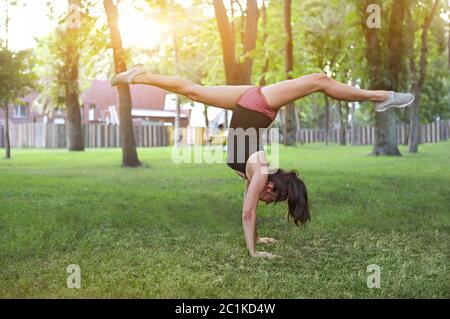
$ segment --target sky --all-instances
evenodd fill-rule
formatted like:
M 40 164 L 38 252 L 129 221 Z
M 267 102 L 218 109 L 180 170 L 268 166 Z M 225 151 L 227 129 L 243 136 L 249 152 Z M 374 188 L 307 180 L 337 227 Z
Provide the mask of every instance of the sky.
M 9 40 L 9 47 L 14 50 L 20 50 L 34 47 L 37 44 L 35 39 L 44 36 L 57 26 L 57 23 L 48 16 L 47 0 L 24 0 L 25 7 L 10 7 Z M 141 48 L 150 48 L 155 46 L 161 41 L 160 36 L 163 26 L 154 20 L 148 17 L 148 12 L 138 10 L 134 8 L 129 0 L 125 0 L 121 3 L 120 14 L 119 27 L 121 31 L 125 47 L 133 46 Z M 0 38 L 4 39 L 6 32 L 4 25 L 6 8 L 3 0 L 0 0 Z M 67 10 L 67 0 L 57 0 L 53 2 L 55 6 L 55 13 L 61 14 Z M 188 8 L 191 4 L 191 0 L 175 0 Z M 155 30 L 150 34 L 143 30 Z M 98 0 L 101 7 L 103 0 Z
M 50 20 L 47 15 L 48 10 L 46 6 L 46 0 L 32 0 L 30 1 L 25 1 L 26 5 L 20 8 L 14 7 L 10 7 L 9 38 L 8 36 L 10 49 L 19 50 L 29 48 L 35 45 L 34 37 L 40 37 L 49 33 L 49 31 L 56 27 L 56 23 Z M 6 9 L 4 1 L 0 1 L 1 22 L 0 29 L 1 38 L 4 39 L 6 31 L 4 22 Z M 64 10 L 63 1 L 57 2 L 60 11 Z

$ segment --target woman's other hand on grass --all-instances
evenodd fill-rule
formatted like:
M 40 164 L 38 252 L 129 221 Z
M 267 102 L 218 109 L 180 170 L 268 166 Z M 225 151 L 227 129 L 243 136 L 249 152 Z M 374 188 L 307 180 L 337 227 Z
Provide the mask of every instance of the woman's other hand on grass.
M 279 243 L 279 241 L 273 238 L 265 237 L 261 238 L 258 238 L 257 241 L 258 244 L 275 244 Z

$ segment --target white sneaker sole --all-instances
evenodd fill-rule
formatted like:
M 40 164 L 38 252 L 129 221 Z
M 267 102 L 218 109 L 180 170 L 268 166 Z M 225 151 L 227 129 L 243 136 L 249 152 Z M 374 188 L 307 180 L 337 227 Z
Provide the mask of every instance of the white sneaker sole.
M 387 106 L 381 109 L 375 109 L 375 111 L 380 113 L 383 112 L 384 112 L 392 108 L 395 108 L 400 109 L 405 108 L 411 105 L 415 100 L 415 96 L 413 96 L 413 99 L 411 101 L 401 105 L 393 105 Z

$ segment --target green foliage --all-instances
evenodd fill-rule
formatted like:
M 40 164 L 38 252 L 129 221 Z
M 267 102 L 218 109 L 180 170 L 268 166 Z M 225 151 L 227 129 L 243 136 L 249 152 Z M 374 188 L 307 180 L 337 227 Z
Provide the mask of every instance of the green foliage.
M 106 53 L 107 44 L 106 25 L 99 24 L 98 17 L 92 12 L 96 5 L 95 1 L 84 0 L 81 2 L 79 27 L 69 29 L 66 22 L 68 18 L 69 12 L 59 17 L 54 17 L 58 22 L 58 27 L 46 36 L 39 40 L 37 48 L 35 50 L 37 62 L 35 70 L 40 76 L 40 94 L 36 102 L 36 106 L 44 112 L 59 108 L 64 108 L 65 96 L 65 83 L 67 67 L 69 59 L 78 59 L 79 63 L 80 79 L 79 83 L 81 90 L 87 89 L 90 84 L 89 78 L 94 78 L 103 73 L 111 58 Z M 49 12 L 52 13 L 52 7 L 50 2 L 49 7 Z
M 36 79 L 36 75 L 32 72 L 33 60 L 32 52 L 28 50 L 16 52 L 13 52 L 1 46 L 0 51 L 0 107 L 7 107 L 9 103 L 20 103 L 20 99 L 28 93 L 34 87 Z
M 421 121 L 424 123 L 429 123 L 437 119 L 446 120 L 450 120 L 450 78 L 448 68 L 448 62 L 443 55 L 439 60 L 433 61 L 429 66 L 428 79 L 425 84 L 423 93 L 421 99 L 422 108 L 421 109 Z
M 416 28 L 416 32 L 409 32 L 406 18 L 401 27 L 400 48 L 406 54 L 389 69 L 389 40 L 392 36 L 390 28 L 394 0 L 379 1 L 382 8 L 382 27 L 378 32 L 380 48 L 378 65 L 369 65 L 365 59 L 366 45 L 364 30 L 361 26 L 369 16 L 364 7 L 366 1 L 356 0 L 303 0 L 293 1 L 292 20 L 294 43 L 294 77 L 327 70 L 339 81 L 346 82 L 354 80 L 364 89 L 371 86 L 369 73 L 375 69 L 380 78 L 379 82 L 387 88 L 390 84 L 390 73 L 399 73 L 398 86 L 401 91 L 409 91 L 411 86 L 410 55 L 417 64 L 420 52 L 420 27 L 432 4 L 432 0 L 421 1 L 415 0 L 407 1 Z M 225 81 L 222 48 L 211 1 L 196 0 L 191 7 L 185 7 L 175 0 L 135 0 L 132 5 L 143 12 L 150 12 L 149 16 L 164 25 L 161 44 L 153 49 L 127 48 L 128 64 L 143 63 L 152 73 L 175 75 L 173 34 L 176 34 L 179 60 L 177 74 L 204 85 L 223 85 Z M 78 31 L 80 60 L 80 90 L 85 89 L 89 83 L 88 78 L 111 78 L 112 55 L 107 48 L 105 17 L 100 2 L 83 0 L 82 28 Z M 253 70 L 253 83 L 257 84 L 264 75 L 268 85 L 285 79 L 285 46 L 284 5 L 283 1 L 266 0 L 267 12 L 267 39 L 264 35 L 263 20 L 259 19 L 257 47 L 251 54 L 254 59 Z M 428 80 L 425 84 L 421 109 L 426 122 L 437 117 L 446 118 L 450 108 L 447 97 L 449 77 L 444 68 L 447 57 L 448 23 L 437 15 L 430 30 L 428 61 Z M 64 58 L 68 55 L 66 49 L 71 41 L 62 29 L 43 38 L 35 52 L 37 59 L 36 71 L 40 75 L 41 89 L 42 104 L 50 106 L 60 105 L 64 95 L 61 84 Z M 318 95 L 300 100 L 296 104 L 300 109 L 304 126 L 322 125 L 324 114 L 324 98 Z M 242 18 L 245 2 L 239 2 L 244 7 L 234 4 L 234 21 L 238 51 L 237 59 L 243 59 L 241 38 Z M 370 103 L 357 109 L 356 118 L 366 122 L 373 118 Z M 267 58 L 269 62 L 268 72 L 263 72 Z M 407 114 L 400 113 L 400 118 L 407 121 Z M 442 2 L 441 12 L 448 10 Z M 65 17 L 54 17 L 62 23 Z M 231 20 L 231 10 L 227 13 Z
M 153 12 L 153 16 L 157 21 L 165 26 L 162 37 L 164 40 L 159 47 L 150 52 L 146 59 L 146 64 L 151 72 L 162 74 L 175 74 L 174 47 L 174 34 L 177 42 L 179 62 L 178 67 L 178 75 L 186 77 L 200 84 L 207 85 L 222 85 L 225 81 L 225 76 L 222 57 L 222 49 L 220 39 L 218 36 L 216 22 L 214 17 L 209 17 L 203 14 L 210 4 L 200 1 L 191 8 L 188 9 L 171 1 L 146 1 Z M 136 58 L 136 62 L 143 62 L 138 60 Z

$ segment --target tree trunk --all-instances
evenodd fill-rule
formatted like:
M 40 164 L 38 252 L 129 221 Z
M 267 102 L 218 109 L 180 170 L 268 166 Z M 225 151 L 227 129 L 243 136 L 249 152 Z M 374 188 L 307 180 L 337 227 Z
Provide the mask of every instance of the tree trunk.
M 258 27 L 259 14 L 259 10 L 257 0 L 247 0 L 247 5 L 245 23 L 245 35 L 243 43 L 244 47 L 244 62 L 240 66 L 240 73 L 241 75 L 240 84 L 252 84 L 252 78 L 253 58 L 250 57 L 250 54 L 255 50 L 256 46 Z
M 81 121 L 81 111 L 79 101 L 79 87 L 78 83 L 79 73 L 79 61 L 80 57 L 79 50 L 79 30 L 75 27 L 68 27 L 66 34 L 66 43 L 67 43 L 65 59 L 65 82 L 64 80 L 65 92 L 66 116 L 67 121 L 68 143 L 68 147 L 69 151 L 84 151 L 83 137 Z M 81 7 L 81 4 L 80 0 L 68 0 L 68 5 Z
M 10 160 L 11 156 L 11 147 L 10 143 L 9 124 L 9 107 L 8 103 L 4 106 L 5 114 L 5 142 L 6 146 L 5 151 L 5 158 Z M 8 0 L 5 4 L 6 8 L 5 9 L 5 16 L 6 14 L 5 23 L 5 46 L 7 50 L 9 47 L 9 4 Z
M 345 140 L 345 145 L 349 144 L 347 142 L 347 135 L 349 127 L 350 110 L 350 104 L 346 103 L 346 121 L 345 134 L 346 142 Z
M 340 126 L 340 144 L 341 146 L 345 146 L 346 144 L 346 128 L 347 122 L 348 121 L 344 120 L 344 117 L 342 109 L 342 102 L 340 101 L 338 101 L 339 116 Z
M 205 126 L 206 130 L 205 131 L 205 137 L 206 141 L 209 141 L 210 137 L 209 126 L 208 111 L 208 107 L 205 103 L 204 106 L 204 112 Z
M 415 100 L 410 109 L 410 121 L 409 144 L 409 153 L 418 153 L 420 141 L 420 101 L 424 84 L 426 79 L 428 62 L 427 58 L 428 52 L 428 32 L 438 7 L 439 0 L 435 0 L 435 1 L 429 16 L 426 17 L 422 27 L 421 46 L 421 52 L 419 66 L 420 70 L 419 75 L 414 77 L 418 80 L 413 85 L 413 91 L 415 95 Z M 411 63 L 415 63 L 414 59 Z M 415 66 L 413 71 L 416 71 Z
M 351 128 L 351 143 L 354 147 L 357 143 L 357 131 L 355 123 L 356 106 L 356 102 L 352 102 L 351 105 L 351 124 L 350 122 Z
M 324 95 L 325 99 L 325 141 L 325 145 L 327 145 L 328 147 L 330 140 L 330 117 L 331 119 L 330 104 L 329 99 L 327 95 Z
M 122 149 L 122 162 L 124 167 L 138 167 L 140 164 L 137 153 L 135 139 L 131 111 L 132 105 L 130 89 L 128 85 L 121 85 L 117 86 L 119 98 L 120 137 Z M 126 55 L 122 45 L 121 35 L 117 25 L 118 19 L 118 13 L 117 6 L 113 4 L 113 0 L 104 0 L 104 6 L 106 13 L 111 36 L 111 42 L 114 54 L 115 73 L 126 71 Z
M 395 90 L 399 80 L 398 62 L 402 57 L 403 50 L 401 41 L 402 37 L 402 29 L 406 4 L 404 0 L 397 0 L 393 2 L 388 35 L 388 68 L 387 72 L 389 80 L 391 81 L 390 85 L 386 85 L 383 78 L 385 73 L 382 50 L 378 36 L 378 32 L 376 28 L 371 29 L 366 26 L 366 10 L 369 5 L 374 4 L 381 5 L 380 0 L 365 0 L 362 7 L 363 24 L 366 40 L 366 58 L 368 62 L 368 69 L 370 89 L 375 90 Z M 396 125 L 395 115 L 394 111 L 387 111 L 387 112 L 375 114 L 375 142 L 372 154 L 375 156 L 400 156 L 401 154 L 397 146 Z
M 291 102 L 286 106 L 285 111 L 285 132 L 286 136 L 285 143 L 283 143 L 287 146 L 295 146 L 297 142 L 296 133 L 296 111 L 294 103 Z
M 397 0 L 392 3 L 392 7 L 390 19 L 388 45 L 388 68 L 387 72 L 390 83 L 387 87 L 383 85 L 383 87 L 387 90 L 397 91 L 399 86 L 401 69 L 400 68 L 399 61 L 403 55 L 404 51 L 403 45 L 401 40 L 403 32 L 403 23 L 407 6 L 405 0 Z M 383 113 L 377 113 L 375 116 L 375 143 L 373 151 L 373 155 L 378 156 L 401 156 L 398 146 L 396 124 L 396 116 L 395 111 L 391 110 Z
M 5 45 L 6 49 L 9 49 L 9 20 L 10 22 L 9 13 L 9 1 L 6 1 L 5 4 L 5 41 Z
M 403 37 L 404 23 L 408 9 L 407 0 L 395 0 L 392 4 L 391 14 L 389 24 L 389 28 L 388 49 L 387 53 L 388 61 L 388 68 L 389 82 L 388 89 L 394 90 L 398 90 L 400 82 L 401 68 L 401 59 L 405 52 Z
M 285 69 L 286 79 L 292 79 L 292 72 L 294 67 L 293 48 L 293 41 L 291 19 L 291 14 L 292 0 L 284 0 L 284 17 L 286 37 L 286 41 L 285 56 L 286 60 L 285 65 Z M 296 116 L 295 105 L 292 101 L 286 106 L 285 117 L 285 134 L 286 136 L 284 145 L 291 146 L 296 145 L 297 141 L 296 132 Z
M 6 146 L 5 151 L 5 155 L 6 159 L 10 159 L 11 157 L 11 148 L 10 139 L 9 120 L 9 107 L 7 104 L 5 108 L 4 106 L 5 114 L 5 142 Z
M 64 80 L 65 94 L 66 110 L 68 145 L 69 151 L 84 151 L 83 134 L 81 123 L 81 112 L 79 99 L 78 72 L 80 57 L 78 46 L 79 46 L 79 30 L 75 27 L 68 27 L 66 35 L 66 41 L 67 45 L 65 59 L 65 82 Z M 80 0 L 68 0 L 69 6 L 81 6 Z
M 416 99 L 410 107 L 410 124 L 408 144 L 408 148 L 410 153 L 418 153 L 419 149 L 420 139 L 420 120 L 419 111 L 420 113 L 419 102 L 421 93 L 421 89 L 415 84 L 415 90 L 413 91 L 416 96 Z
M 301 118 L 302 108 L 300 108 L 300 110 L 297 108 L 295 108 L 296 130 L 296 139 L 297 143 L 299 142 L 302 144 L 304 144 L 304 142 L 301 135 Z
M 183 139 L 183 134 L 182 130 L 180 126 L 181 106 L 181 102 L 180 98 L 177 94 L 176 97 L 176 111 L 175 120 L 174 127 L 175 125 L 174 138 L 174 146 L 179 148 L 182 143 Z
M 312 124 L 311 122 L 312 128 L 319 129 L 319 122 L 320 114 L 319 109 L 320 109 L 317 102 L 317 95 L 313 94 L 312 96 L 311 94 L 312 110 Z
M 244 61 L 240 62 L 236 55 L 236 47 L 234 22 L 230 23 L 228 18 L 226 9 L 222 0 L 213 0 L 214 9 L 222 45 L 223 58 L 227 85 L 251 85 L 253 59 L 250 54 L 256 47 L 259 13 L 258 5 L 256 0 L 248 0 L 245 18 L 243 33 Z M 224 128 L 228 128 L 228 111 L 224 110 Z
M 262 24 L 263 34 L 263 43 L 266 44 L 268 39 L 267 20 L 267 13 L 266 2 L 267 1 L 263 0 L 261 11 Z M 267 81 L 266 80 L 266 75 L 269 69 L 270 62 L 269 58 L 269 54 L 267 48 L 265 48 L 265 60 L 261 74 L 262 74 L 260 80 L 259 85 L 261 86 L 265 86 Z
M 68 83 L 66 85 L 66 111 L 68 139 L 68 145 L 69 151 L 84 151 L 83 134 L 81 120 L 81 111 L 78 98 L 78 91 L 73 91 L 78 88 L 78 84 Z M 77 88 L 74 87 L 77 86 Z
M 245 21 L 244 25 L 245 25 L 243 43 L 244 50 L 243 54 L 244 58 L 242 63 L 237 59 L 236 52 L 235 33 L 233 26 L 229 21 L 226 9 L 222 0 L 215 0 L 213 1 L 217 23 L 222 45 L 224 65 L 227 85 L 248 85 L 252 84 L 251 81 L 253 58 L 249 55 L 256 48 L 257 30 L 259 15 L 259 10 L 256 0 L 248 0 L 247 5 Z
M 180 108 L 181 104 L 180 98 L 177 94 L 176 97 L 176 110 L 175 125 L 174 140 L 175 138 L 174 145 L 175 147 L 179 147 L 182 141 L 182 137 L 183 135 L 180 126 L 180 116 L 181 112 Z M 174 49 L 173 53 L 174 57 L 174 71 L 176 76 L 179 76 L 179 55 L 178 44 L 177 33 L 175 29 L 172 32 L 173 47 Z
M 375 118 L 375 145 L 373 151 L 373 156 L 402 156 L 397 146 L 396 121 L 394 114 L 391 114 L 392 111 L 388 111 L 381 113 L 376 113 Z

